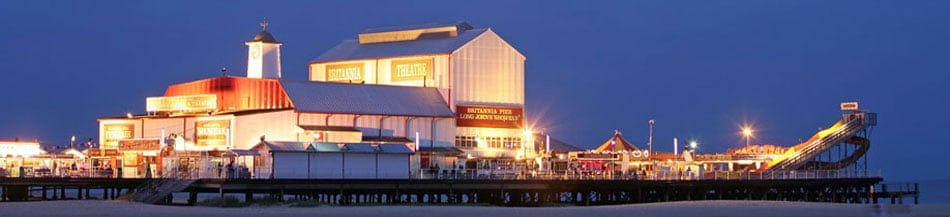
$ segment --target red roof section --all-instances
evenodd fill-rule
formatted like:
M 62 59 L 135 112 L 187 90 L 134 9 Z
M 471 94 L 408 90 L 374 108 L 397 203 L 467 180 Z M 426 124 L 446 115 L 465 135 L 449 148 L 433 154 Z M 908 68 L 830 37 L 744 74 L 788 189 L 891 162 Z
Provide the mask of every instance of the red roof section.
M 232 77 L 224 76 L 205 79 L 184 83 L 170 85 L 165 92 L 165 96 L 176 96 L 206 94 L 215 94 L 217 97 L 217 103 L 218 111 L 230 111 L 253 110 L 293 108 L 293 105 L 278 80 L 274 79 L 266 79 L 239 77 Z

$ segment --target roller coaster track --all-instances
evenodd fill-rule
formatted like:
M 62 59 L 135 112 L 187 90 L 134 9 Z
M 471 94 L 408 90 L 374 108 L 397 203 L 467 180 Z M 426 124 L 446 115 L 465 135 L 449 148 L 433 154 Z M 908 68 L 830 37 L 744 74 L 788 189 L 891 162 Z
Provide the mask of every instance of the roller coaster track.
M 837 162 L 825 163 L 812 163 L 820 166 L 830 168 L 843 168 L 857 161 L 860 157 L 864 155 L 869 147 L 869 140 L 854 135 L 868 127 L 863 118 L 857 118 L 848 121 L 840 120 L 830 128 L 820 131 L 810 139 L 805 142 L 790 148 L 786 153 L 771 160 L 764 169 L 767 170 L 796 170 L 804 168 L 808 164 L 813 161 L 815 157 L 832 147 L 842 142 L 846 142 L 859 146 L 852 155 Z

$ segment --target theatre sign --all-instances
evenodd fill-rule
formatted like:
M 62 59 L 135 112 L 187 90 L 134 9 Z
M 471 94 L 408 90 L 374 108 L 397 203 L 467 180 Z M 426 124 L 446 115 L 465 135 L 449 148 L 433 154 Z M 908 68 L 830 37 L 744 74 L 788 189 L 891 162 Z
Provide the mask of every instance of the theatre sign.
M 364 80 L 363 75 L 363 63 L 356 63 L 354 64 L 344 64 L 328 65 L 326 69 L 327 71 L 326 76 L 326 80 L 330 81 L 358 83 L 362 82 Z
M 498 128 L 522 128 L 523 122 L 523 109 L 519 107 L 476 106 L 461 106 L 456 106 L 457 114 L 456 125 L 462 127 L 475 127 Z
M 148 97 L 146 100 L 146 112 L 171 112 L 194 111 L 211 111 L 217 109 L 217 96 L 213 94 L 201 94 L 199 95 L 171 96 L 172 97 Z
M 432 78 L 434 61 L 433 58 L 427 58 L 425 59 L 399 60 L 393 60 L 391 68 L 392 72 L 391 76 L 393 81 L 407 81 L 422 80 L 428 78 Z

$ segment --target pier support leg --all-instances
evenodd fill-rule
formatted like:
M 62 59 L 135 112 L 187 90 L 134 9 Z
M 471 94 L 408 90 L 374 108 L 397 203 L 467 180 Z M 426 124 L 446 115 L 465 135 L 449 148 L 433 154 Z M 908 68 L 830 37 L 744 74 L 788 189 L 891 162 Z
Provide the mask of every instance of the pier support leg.
M 187 201 L 188 205 L 190 205 L 192 206 L 196 204 L 197 200 L 197 193 L 199 193 L 195 190 L 191 190 L 190 192 L 189 190 L 189 197 Z
M 253 201 L 253 193 L 251 192 L 246 192 L 245 195 L 245 203 L 249 203 Z

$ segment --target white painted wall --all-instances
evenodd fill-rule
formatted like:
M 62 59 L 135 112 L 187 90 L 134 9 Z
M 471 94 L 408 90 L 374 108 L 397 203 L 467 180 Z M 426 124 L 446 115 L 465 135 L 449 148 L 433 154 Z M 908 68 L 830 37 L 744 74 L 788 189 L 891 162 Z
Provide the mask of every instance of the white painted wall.
M 273 162 L 274 178 L 282 179 L 399 179 L 410 178 L 410 155 L 406 154 L 349 153 L 329 152 L 275 152 Z M 262 178 L 267 178 L 266 172 L 262 171 Z
M 304 152 L 274 152 L 273 166 L 274 172 L 274 178 L 281 179 L 303 179 L 307 178 L 308 167 L 308 153 Z
M 263 134 L 268 141 L 298 141 L 298 134 L 303 132 L 296 124 L 296 115 L 294 111 L 290 110 L 236 116 L 232 124 L 234 127 L 232 130 L 232 143 L 234 149 L 249 149 L 260 142 L 260 138 Z
M 432 139 L 432 118 L 424 117 L 411 118 L 407 117 L 390 117 L 383 120 L 383 136 L 392 137 L 405 137 L 411 140 L 415 140 L 415 132 L 419 132 L 422 145 L 429 146 Z M 431 145 L 438 147 L 447 147 L 454 146 L 454 142 L 456 133 L 455 118 L 436 118 L 435 125 L 435 143 Z M 373 116 L 367 115 L 358 117 L 355 127 L 363 131 L 363 136 L 379 136 L 379 120 L 381 116 Z M 300 119 L 301 125 L 310 125 L 325 126 L 327 123 L 326 114 L 302 114 Z M 329 117 L 329 126 L 353 126 L 353 119 L 356 115 L 346 115 L 336 114 Z M 409 122 L 408 129 L 406 124 L 407 120 Z
M 379 179 L 405 179 L 409 178 L 409 156 L 404 154 L 378 154 L 378 160 L 377 169 L 378 173 L 377 175 Z
M 501 104 L 524 105 L 524 65 L 525 57 L 490 29 L 454 52 L 450 57 L 452 77 L 452 101 L 450 106 L 454 109 L 456 103 L 479 104 Z
M 345 153 L 343 157 L 344 159 L 344 178 L 349 179 L 376 179 L 376 153 Z
M 281 44 L 277 43 L 251 42 L 246 42 L 248 49 L 248 54 L 247 77 L 250 78 L 262 78 L 279 79 L 281 76 L 280 53 L 280 48 Z
M 311 156 L 310 170 L 310 174 L 312 178 L 321 179 L 339 179 L 343 178 L 343 174 L 341 168 L 343 168 L 343 162 L 341 153 L 312 153 Z

